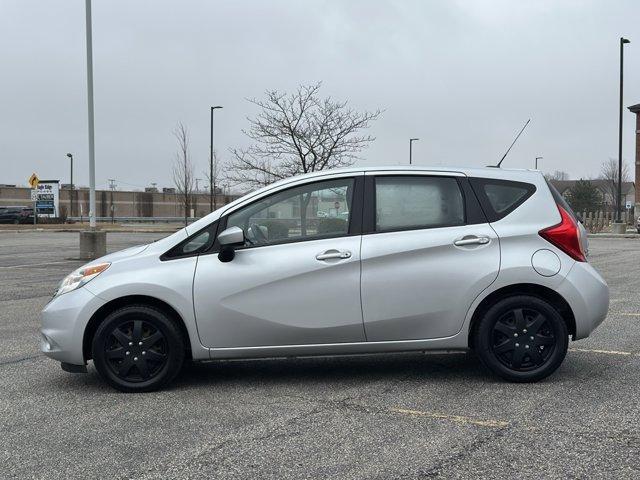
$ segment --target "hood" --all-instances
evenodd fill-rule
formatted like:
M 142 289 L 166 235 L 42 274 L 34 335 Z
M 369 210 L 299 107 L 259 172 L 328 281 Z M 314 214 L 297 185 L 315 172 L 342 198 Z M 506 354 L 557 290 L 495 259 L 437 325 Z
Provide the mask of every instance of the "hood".
M 89 263 L 93 263 L 112 262 L 136 255 L 140 254 L 148 248 L 150 244 L 145 244 L 127 248 L 107 255 L 99 258 Z

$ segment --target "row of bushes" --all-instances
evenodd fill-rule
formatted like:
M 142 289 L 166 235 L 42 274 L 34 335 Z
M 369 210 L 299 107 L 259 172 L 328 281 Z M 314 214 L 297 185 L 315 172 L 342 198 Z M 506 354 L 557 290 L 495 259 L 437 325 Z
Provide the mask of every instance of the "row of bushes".
M 345 219 L 337 218 L 321 218 L 319 219 L 307 220 L 307 230 L 319 235 L 335 233 L 346 233 L 348 229 L 348 224 Z M 268 231 L 268 236 L 269 240 L 275 240 L 288 238 L 291 229 L 297 229 L 301 228 L 300 222 L 296 220 L 291 221 L 276 219 L 261 220 L 259 225 L 266 227 Z

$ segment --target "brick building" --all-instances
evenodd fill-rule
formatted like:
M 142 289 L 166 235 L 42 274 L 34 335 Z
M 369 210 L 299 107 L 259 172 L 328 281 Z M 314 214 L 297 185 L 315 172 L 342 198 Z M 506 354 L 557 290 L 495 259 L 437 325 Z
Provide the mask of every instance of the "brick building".
M 184 217 L 184 211 L 182 197 L 174 192 L 157 192 L 96 190 L 96 217 L 110 217 L 112 204 L 115 217 Z M 89 190 L 85 188 L 71 190 L 68 185 L 63 185 L 59 192 L 59 207 L 61 216 L 88 216 L 89 208 Z M 29 188 L 3 185 L 0 188 L 0 206 L 28 206 L 32 205 Z M 200 217 L 209 213 L 209 195 L 205 193 L 193 194 L 192 208 L 194 216 Z M 238 195 L 227 195 L 217 194 L 216 203 L 218 207 L 236 199 Z M 70 193 L 73 193 L 73 212 L 70 211 Z

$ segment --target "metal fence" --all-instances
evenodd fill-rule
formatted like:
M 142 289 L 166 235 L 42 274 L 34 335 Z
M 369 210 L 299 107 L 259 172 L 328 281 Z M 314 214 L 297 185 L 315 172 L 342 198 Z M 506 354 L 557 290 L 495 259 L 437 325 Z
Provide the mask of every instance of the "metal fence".
M 102 223 L 175 223 L 184 224 L 185 220 L 185 217 L 177 217 L 173 216 L 167 217 L 138 217 L 109 216 L 105 217 L 96 217 L 96 221 Z M 67 217 L 67 221 L 80 222 L 88 222 L 89 218 L 85 216 L 83 217 Z M 191 223 L 200 219 L 202 217 L 188 217 L 186 222 Z
M 614 221 L 616 216 L 614 212 L 603 212 L 605 211 L 590 212 L 582 212 L 581 219 L 586 229 L 591 233 L 596 233 L 609 231 L 611 229 L 611 225 Z M 628 210 L 623 213 L 622 221 L 628 225 L 631 225 L 635 227 L 634 220 L 634 216 L 631 211 Z

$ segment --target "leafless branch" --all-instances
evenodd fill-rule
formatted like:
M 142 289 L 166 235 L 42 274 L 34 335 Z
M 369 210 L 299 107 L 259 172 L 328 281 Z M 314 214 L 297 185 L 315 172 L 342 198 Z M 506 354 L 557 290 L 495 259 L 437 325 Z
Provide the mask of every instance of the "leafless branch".
M 184 210 L 185 226 L 187 224 L 191 206 L 191 198 L 193 193 L 195 180 L 194 175 L 194 171 L 189 152 L 189 142 L 188 129 L 179 121 L 173 133 L 178 142 L 178 149 L 176 153 L 173 168 L 173 179 Z
M 360 133 L 382 114 L 382 110 L 359 112 L 350 108 L 346 102 L 335 101 L 331 97 L 321 98 L 319 94 L 321 83 L 301 87 L 289 95 L 276 91 L 266 91 L 266 99 L 248 100 L 262 110 L 255 118 L 248 118 L 249 128 L 243 131 L 254 143 L 246 149 L 231 149 L 232 159 L 228 176 L 230 181 L 253 188 L 267 185 L 275 181 L 302 173 L 349 166 L 358 158 L 358 154 L 374 140 L 373 136 Z

